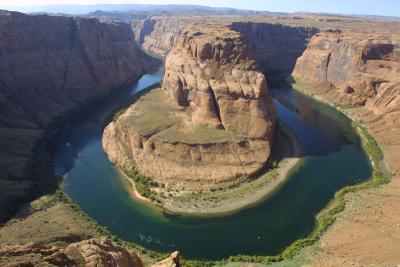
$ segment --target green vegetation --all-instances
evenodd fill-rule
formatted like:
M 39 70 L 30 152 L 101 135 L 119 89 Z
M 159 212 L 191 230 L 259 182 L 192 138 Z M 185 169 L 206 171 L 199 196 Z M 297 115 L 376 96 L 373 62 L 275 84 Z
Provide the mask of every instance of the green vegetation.
M 164 141 L 173 143 L 174 142 L 183 142 L 189 144 L 206 144 L 212 142 L 229 142 L 242 140 L 244 138 L 238 134 L 228 130 L 211 128 L 205 127 L 197 127 L 189 129 L 185 129 L 178 127 L 172 127 L 165 130 L 155 136 L 155 138 L 159 138 Z
M 243 262 L 267 264 L 293 258 L 300 250 L 317 242 L 325 231 L 333 224 L 336 218 L 336 214 L 344 209 L 346 204 L 345 196 L 347 193 L 379 186 L 389 181 L 388 177 L 385 176 L 383 168 L 383 153 L 375 139 L 368 133 L 367 129 L 358 122 L 353 121 L 353 126 L 360 134 L 362 141 L 363 147 L 371 159 L 373 166 L 373 173 L 370 179 L 365 182 L 343 188 L 336 193 L 334 199 L 329 203 L 327 207 L 318 214 L 316 218 L 317 222 L 315 227 L 311 234 L 304 238 L 297 240 L 277 255 L 269 256 L 258 256 L 240 255 L 232 256 L 227 259 L 221 261 L 191 260 L 182 259 L 182 266 L 194 267 L 221 266 L 230 262 Z M 169 255 L 149 250 L 144 248 L 134 243 L 124 241 L 115 236 L 111 235 L 107 228 L 100 225 L 88 216 L 80 209 L 79 205 L 75 203 L 59 188 L 50 198 L 54 203 L 61 202 L 66 204 L 75 211 L 91 223 L 99 235 L 108 236 L 116 243 L 137 251 L 140 255 L 145 255 L 156 261 L 166 258 Z M 157 193 L 152 190 L 153 187 L 163 186 L 142 175 L 137 171 L 128 171 L 124 171 L 135 183 L 136 188 L 141 195 L 152 200 L 156 201 Z M 165 125 L 171 122 L 170 118 L 165 118 L 165 113 L 161 115 L 150 114 L 141 121 L 137 121 L 139 125 L 143 125 L 148 121 L 157 118 L 156 120 L 167 122 Z M 148 108 L 158 107 L 156 99 L 153 103 L 149 104 Z M 126 110 L 121 110 L 115 114 L 114 119 L 115 120 Z M 271 161 L 271 167 L 275 169 L 277 162 L 275 161 Z M 220 188 L 216 188 L 210 191 L 220 190 Z M 306 92 L 305 88 L 298 90 Z M 234 187 L 238 185 L 230 185 Z
M 80 206 L 69 198 L 67 194 L 62 191 L 61 189 L 57 189 L 55 193 L 50 196 L 52 204 L 63 203 L 76 212 L 85 220 L 88 221 L 100 236 L 105 236 L 109 238 L 114 242 L 119 245 L 126 247 L 130 249 L 133 249 L 141 255 L 145 255 L 155 261 L 158 261 L 167 258 L 169 255 L 165 253 L 161 253 L 149 250 L 141 246 L 131 242 L 127 242 L 122 240 L 116 236 L 112 235 L 107 228 L 100 225 L 93 219 L 86 214 L 86 213 L 81 210 Z
M 160 201 L 157 196 L 161 197 L 163 195 L 159 195 L 154 191 L 151 189 L 155 187 L 160 187 L 161 185 L 149 178 L 139 173 L 139 171 L 135 170 L 130 171 L 126 170 L 122 170 L 128 177 L 134 181 L 136 190 L 138 191 L 138 193 L 144 197 L 156 202 L 160 202 Z
M 122 108 L 124 109 L 121 109 L 114 114 L 113 117 L 113 122 L 116 122 L 121 115 L 128 109 L 126 108 Z
M 228 130 L 203 127 L 188 128 L 180 124 L 179 116 L 186 116 L 182 112 L 181 107 L 177 106 L 170 98 L 166 96 L 160 88 L 157 88 L 148 92 L 140 97 L 126 115 L 121 124 L 126 125 L 130 127 L 134 127 L 137 132 L 145 136 L 152 135 L 160 140 L 168 142 L 182 142 L 190 144 L 203 144 L 213 142 L 224 142 L 242 140 L 243 136 Z M 125 110 L 124 109 L 114 114 L 114 121 L 116 121 Z
M 176 118 L 172 114 L 175 110 L 174 104 L 169 98 L 164 95 L 161 89 L 155 89 L 148 92 L 139 98 L 135 103 L 132 109 L 126 116 L 122 123 L 130 127 L 134 127 L 136 131 L 145 136 L 154 134 L 164 130 L 176 124 L 177 122 Z
M 148 87 L 147 87 L 141 91 L 138 95 L 139 95 L 139 97 L 144 93 L 148 92 L 150 90 L 158 87 L 162 87 L 162 81 L 158 83 L 156 83 L 154 84 Z M 113 122 L 116 122 L 122 114 L 126 112 L 128 108 L 126 107 L 115 112 L 113 116 Z
M 363 148 L 370 157 L 373 167 L 373 172 L 371 178 L 364 182 L 358 184 L 345 187 L 335 193 L 335 198 L 329 203 L 327 207 L 318 214 L 316 218 L 317 222 L 315 227 L 311 234 L 308 237 L 297 240 L 280 253 L 278 255 L 270 256 L 257 256 L 239 255 L 229 257 L 228 262 L 247 262 L 267 264 L 272 262 L 276 262 L 293 258 L 300 250 L 317 242 L 325 231 L 333 224 L 336 218 L 336 214 L 344 210 L 346 203 L 345 195 L 350 192 L 354 192 L 370 188 L 377 187 L 390 181 L 389 178 L 384 174 L 383 165 L 383 153 L 376 140 L 368 133 L 367 129 L 358 122 L 353 121 L 352 125 L 357 130 L 361 137 Z M 299 91 L 304 92 L 312 96 L 303 86 Z M 338 108 L 338 105 L 332 105 Z M 298 89 L 297 85 L 294 89 Z
M 325 100 L 324 100 L 320 97 L 324 95 L 328 91 L 323 89 L 320 90 L 312 89 L 313 87 L 308 82 L 297 79 L 291 76 L 287 79 L 287 81 L 290 85 L 294 89 L 304 94 L 305 95 L 312 97 L 316 100 L 320 102 L 322 102 L 326 104 L 342 111 L 344 109 L 357 107 L 350 104 L 341 104 L 329 102 Z

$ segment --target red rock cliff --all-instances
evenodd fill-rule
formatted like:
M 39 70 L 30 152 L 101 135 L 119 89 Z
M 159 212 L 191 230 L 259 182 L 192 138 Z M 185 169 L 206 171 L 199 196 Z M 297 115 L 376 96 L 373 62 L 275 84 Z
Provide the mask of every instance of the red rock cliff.
M 269 158 L 275 123 L 275 111 L 265 78 L 258 65 L 248 52 L 248 48 L 241 34 L 224 25 L 209 24 L 211 25 L 194 26 L 182 34 L 166 58 L 164 79 L 162 89 L 155 89 L 143 96 L 116 121 L 106 127 L 103 137 L 103 146 L 110 159 L 118 165 L 127 169 L 137 169 L 143 174 L 159 182 L 178 183 L 211 186 L 216 183 L 249 176 L 262 168 Z M 156 109 L 162 109 L 157 114 Z M 152 105 L 156 101 L 158 106 Z M 146 114 L 149 119 L 145 120 Z
M 95 19 L 40 15 L 30 15 L 14 12 L 0 11 L 0 137 L 0 181 L 1 185 L 0 208 L 5 210 L 14 207 L 14 202 L 32 193 L 36 178 L 29 176 L 34 146 L 44 136 L 44 131 L 50 123 L 91 99 L 107 94 L 112 90 L 127 84 L 138 78 L 149 65 L 151 59 L 137 48 L 130 25 L 122 23 L 101 23 Z
M 364 105 L 377 114 L 399 114 L 400 108 L 400 43 L 397 35 L 388 36 L 377 33 L 345 32 L 324 32 L 314 36 L 305 52 L 297 61 L 293 76 L 298 79 L 308 82 L 320 89 L 321 92 L 327 92 L 338 104 Z

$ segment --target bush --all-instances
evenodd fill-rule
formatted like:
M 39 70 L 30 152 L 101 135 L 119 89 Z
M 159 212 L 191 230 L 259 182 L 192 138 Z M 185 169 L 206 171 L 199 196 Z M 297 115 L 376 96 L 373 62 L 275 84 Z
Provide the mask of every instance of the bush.
M 157 193 L 152 190 L 153 187 L 159 187 L 164 185 L 160 184 L 145 176 L 141 174 L 136 169 L 131 171 L 126 170 L 122 170 L 127 174 L 128 177 L 134 181 L 136 190 L 138 191 L 138 193 L 144 197 L 156 202 L 160 202 L 157 198 Z
M 113 118 L 113 122 L 116 122 L 121 115 L 128 109 L 126 108 L 124 108 L 119 110 L 114 114 Z

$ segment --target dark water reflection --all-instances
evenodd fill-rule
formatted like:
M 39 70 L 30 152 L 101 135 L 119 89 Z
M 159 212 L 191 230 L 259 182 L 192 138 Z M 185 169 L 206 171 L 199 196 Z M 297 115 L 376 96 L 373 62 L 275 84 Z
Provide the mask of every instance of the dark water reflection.
M 131 101 L 134 94 L 149 85 L 160 80 L 163 74 L 159 72 L 151 75 L 145 75 L 137 84 L 123 92 L 120 92 L 89 108 L 70 120 L 55 141 L 54 170 L 59 174 L 65 174 L 64 189 L 81 207 L 84 211 L 115 234 L 125 240 L 133 241 L 152 249 L 167 252 L 178 248 L 186 258 L 205 258 L 218 259 L 238 254 L 269 255 L 277 253 L 296 239 L 306 236 L 314 227 L 314 217 L 332 198 L 337 190 L 346 185 L 353 184 L 369 177 L 371 171 L 370 164 L 360 146 L 360 141 L 351 126 L 350 121 L 337 112 L 314 101 L 286 87 L 274 89 L 274 93 L 280 94 L 298 108 L 298 113 L 290 111 L 279 102 L 275 101 L 279 119 L 295 131 L 302 144 L 302 164 L 292 172 L 290 179 L 273 196 L 256 206 L 228 216 L 215 218 L 203 218 L 180 216 L 168 216 L 159 211 L 132 199 L 126 191 L 117 169 L 110 163 L 101 146 L 101 137 L 104 124 L 114 111 L 125 103 Z

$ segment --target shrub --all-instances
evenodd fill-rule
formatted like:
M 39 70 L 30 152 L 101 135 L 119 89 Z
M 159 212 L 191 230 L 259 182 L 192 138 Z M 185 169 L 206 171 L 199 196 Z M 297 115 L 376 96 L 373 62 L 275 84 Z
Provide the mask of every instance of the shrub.
M 119 110 L 114 114 L 113 119 L 113 121 L 116 122 L 121 115 L 128 109 L 126 108 L 124 108 Z

